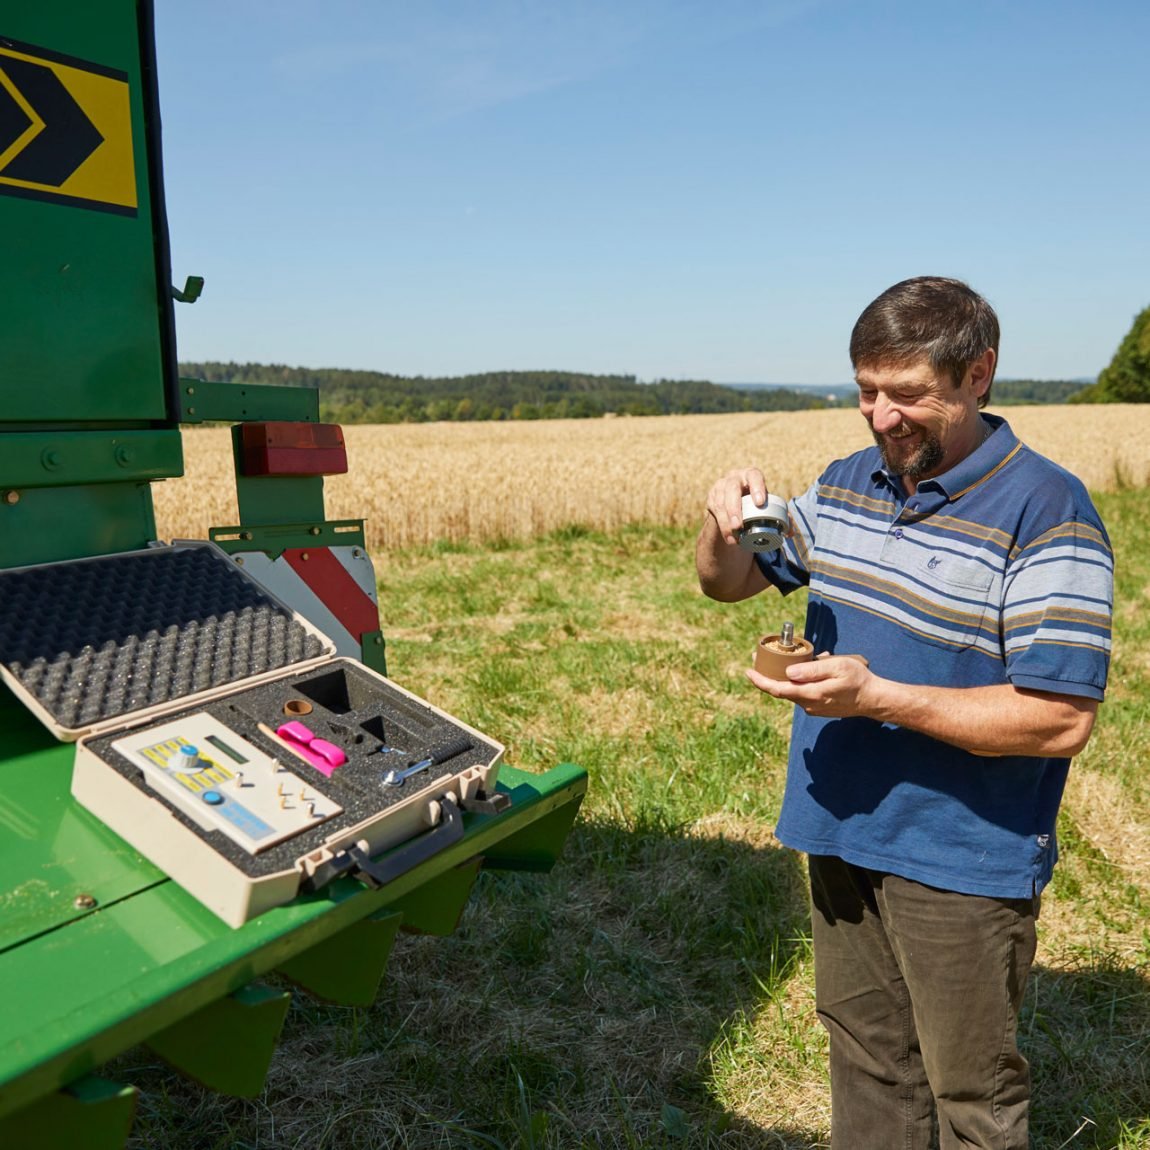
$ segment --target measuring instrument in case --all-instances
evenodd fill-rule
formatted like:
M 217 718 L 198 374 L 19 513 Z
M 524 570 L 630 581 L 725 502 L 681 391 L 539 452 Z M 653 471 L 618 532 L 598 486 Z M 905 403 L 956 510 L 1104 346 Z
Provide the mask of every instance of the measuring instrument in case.
M 233 927 L 349 871 L 379 885 L 462 836 L 462 810 L 496 811 L 508 801 L 494 792 L 503 746 L 354 660 L 335 657 L 332 641 L 251 579 L 223 552 L 210 543 L 181 543 L 133 552 L 0 572 L 0 675 L 59 739 L 78 743 L 71 791 L 82 804 Z M 391 847 L 394 854 L 373 862 L 371 857 Z

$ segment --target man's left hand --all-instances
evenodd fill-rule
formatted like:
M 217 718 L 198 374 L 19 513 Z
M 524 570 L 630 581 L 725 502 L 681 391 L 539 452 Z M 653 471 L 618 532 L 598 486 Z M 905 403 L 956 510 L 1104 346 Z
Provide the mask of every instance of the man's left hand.
M 791 701 L 812 716 L 839 718 L 865 715 L 867 693 L 876 678 L 863 661 L 853 657 L 824 654 L 811 661 L 793 664 L 787 669 L 788 680 L 781 680 L 769 678 L 750 668 L 746 675 L 757 688 L 776 698 Z

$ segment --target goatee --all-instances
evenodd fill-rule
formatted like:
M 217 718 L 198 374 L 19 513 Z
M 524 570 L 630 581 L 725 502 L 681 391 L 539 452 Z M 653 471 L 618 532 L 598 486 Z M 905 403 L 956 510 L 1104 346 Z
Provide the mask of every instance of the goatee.
M 889 437 L 876 432 L 872 426 L 872 434 L 879 449 L 885 467 L 890 473 L 915 480 L 933 473 L 940 467 L 944 460 L 945 454 L 940 440 L 929 432 L 922 430 L 922 437 L 918 445 L 905 456 L 896 458 L 891 450 L 892 442 Z

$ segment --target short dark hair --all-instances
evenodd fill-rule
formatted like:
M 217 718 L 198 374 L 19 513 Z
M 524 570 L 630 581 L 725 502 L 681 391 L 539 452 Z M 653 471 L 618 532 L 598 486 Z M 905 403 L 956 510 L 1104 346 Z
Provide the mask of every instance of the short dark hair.
M 957 387 L 961 384 L 969 365 L 991 348 L 997 357 L 1000 332 L 997 316 L 989 303 L 960 280 L 925 276 L 906 279 L 885 290 L 859 315 L 850 338 L 850 356 L 853 368 L 904 365 L 926 358 L 936 372 L 949 374 Z M 979 407 L 985 406 L 990 397 L 990 386 L 979 400 Z

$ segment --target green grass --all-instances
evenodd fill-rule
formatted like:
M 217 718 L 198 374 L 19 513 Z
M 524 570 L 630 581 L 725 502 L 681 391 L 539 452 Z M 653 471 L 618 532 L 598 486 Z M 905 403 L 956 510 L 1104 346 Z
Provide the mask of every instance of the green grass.
M 144 1089 L 132 1147 L 382 1150 L 386 1148 L 804 1148 L 824 1145 L 828 1111 L 824 1036 L 814 1017 L 806 903 L 800 861 L 770 836 L 781 795 L 789 714 L 748 686 L 742 674 L 758 636 L 788 618 L 802 622 L 803 603 L 764 596 L 738 606 L 710 603 L 695 587 L 690 531 L 633 527 L 610 536 L 572 529 L 529 544 L 479 548 L 455 545 L 376 557 L 390 674 L 400 682 L 508 744 L 508 761 L 528 769 L 575 761 L 590 771 L 590 791 L 560 863 L 549 876 L 483 873 L 457 932 L 448 938 L 401 936 L 371 1009 L 334 1009 L 296 995 L 265 1091 L 254 1101 L 225 1100 L 187 1084 L 138 1051 L 122 1058 L 114 1072 Z M 1042 945 L 1027 1000 L 1022 1036 L 1035 1073 L 1035 1150 L 1150 1147 L 1149 853 L 1143 832 L 1150 812 L 1148 694 L 1150 665 L 1150 492 L 1129 489 L 1098 499 L 1120 556 L 1114 685 L 1091 744 L 1074 768 L 1097 789 L 1068 801 L 1062 816 L 1063 858 L 1041 919 Z

